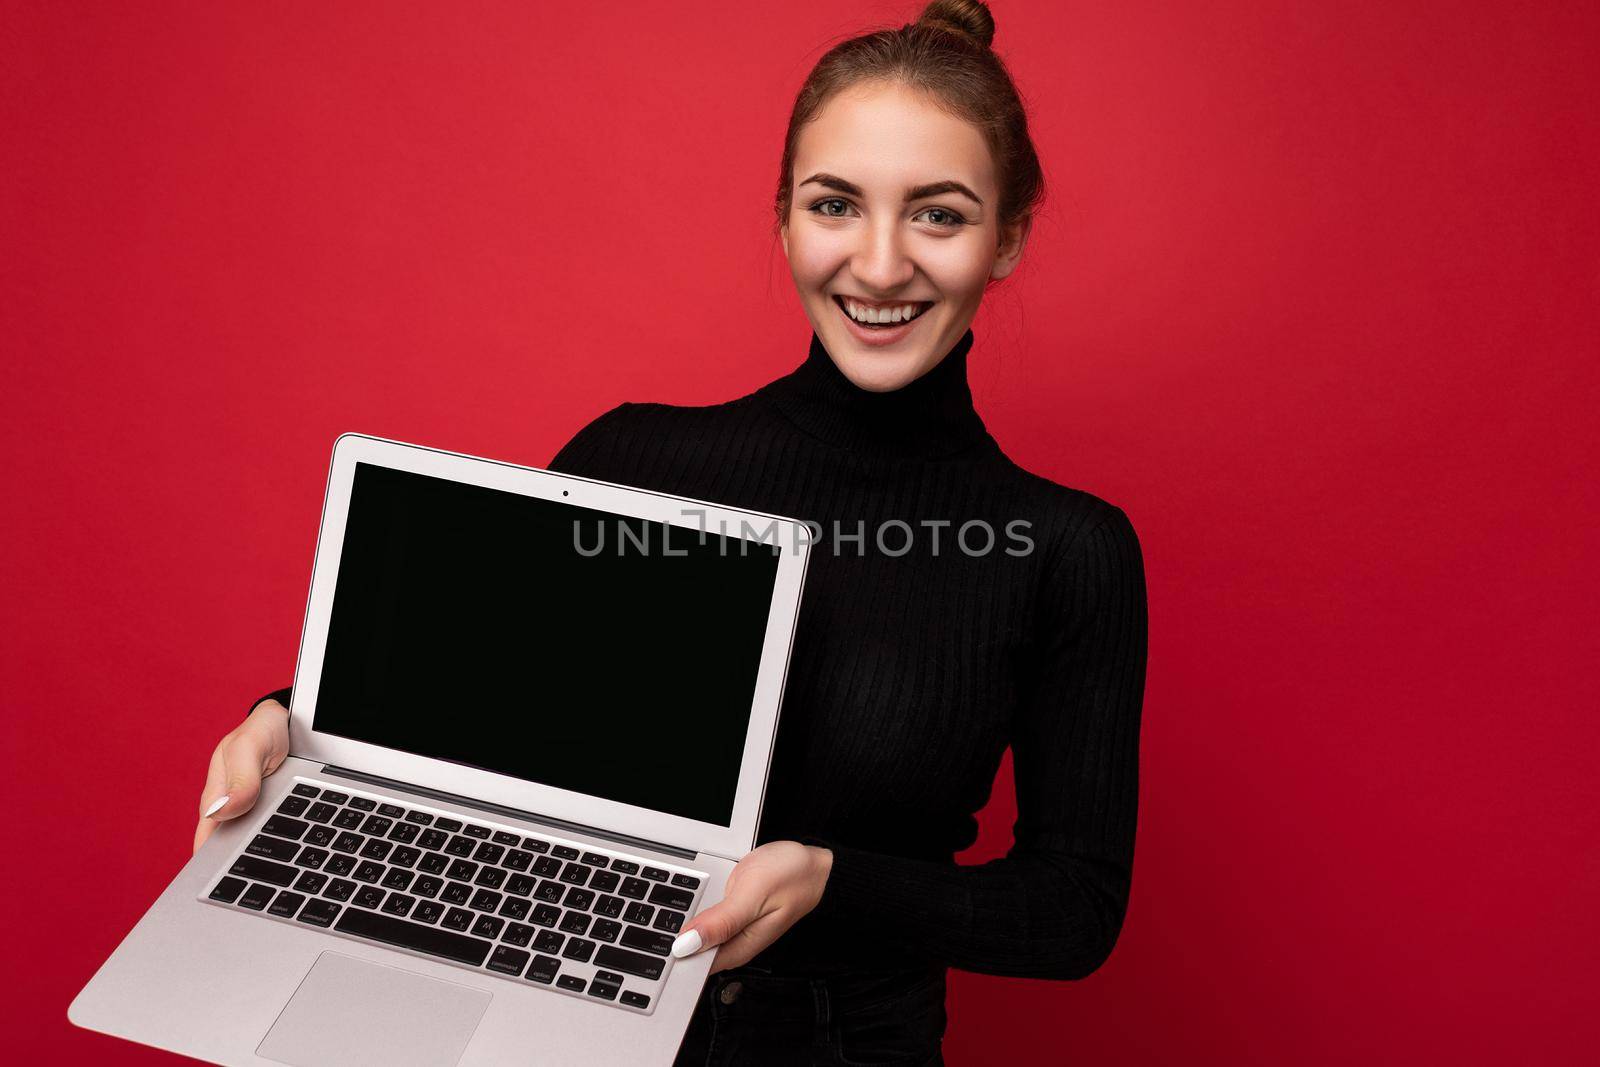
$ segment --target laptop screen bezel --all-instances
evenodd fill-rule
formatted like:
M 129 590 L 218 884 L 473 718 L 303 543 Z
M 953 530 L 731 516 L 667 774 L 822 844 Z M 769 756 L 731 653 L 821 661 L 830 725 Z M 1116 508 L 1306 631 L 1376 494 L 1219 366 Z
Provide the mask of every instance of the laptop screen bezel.
M 335 440 L 295 676 L 290 722 L 291 755 L 683 849 L 737 859 L 754 847 L 807 561 L 809 532 L 796 520 L 555 472 L 349 432 Z M 316 727 L 317 701 L 355 471 L 360 462 L 698 530 L 702 528 L 735 536 L 745 530 L 753 541 L 770 532 L 778 562 L 730 823 L 725 827 L 318 731 Z M 694 773 L 691 768 L 663 768 L 662 789 L 671 789 L 671 775 Z M 582 691 L 582 679 L 561 679 L 564 687 Z

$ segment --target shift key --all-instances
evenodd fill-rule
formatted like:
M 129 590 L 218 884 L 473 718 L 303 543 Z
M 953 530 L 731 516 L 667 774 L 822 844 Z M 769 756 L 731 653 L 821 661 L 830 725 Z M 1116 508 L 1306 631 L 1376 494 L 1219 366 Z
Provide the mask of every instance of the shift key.
M 594 958 L 594 963 L 597 967 L 614 969 L 628 974 L 652 980 L 660 979 L 665 961 L 661 958 L 627 950 L 611 945 L 601 945 Z

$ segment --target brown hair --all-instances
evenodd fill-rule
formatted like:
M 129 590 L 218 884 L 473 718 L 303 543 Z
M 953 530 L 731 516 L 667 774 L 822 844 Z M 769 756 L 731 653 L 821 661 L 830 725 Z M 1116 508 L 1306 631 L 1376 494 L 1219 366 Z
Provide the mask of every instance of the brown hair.
M 837 44 L 817 62 L 798 93 L 786 133 L 776 200 L 776 230 L 785 225 L 791 206 L 794 157 L 799 134 L 835 95 L 859 83 L 878 81 L 902 84 L 925 92 L 949 112 L 979 128 L 994 158 L 1000 191 L 997 217 L 1001 228 L 1033 213 L 1044 196 L 1044 177 L 1028 130 L 1025 109 L 1007 68 L 990 47 L 996 26 L 987 6 L 979 0 L 931 0 L 916 21 L 896 29 L 871 32 Z

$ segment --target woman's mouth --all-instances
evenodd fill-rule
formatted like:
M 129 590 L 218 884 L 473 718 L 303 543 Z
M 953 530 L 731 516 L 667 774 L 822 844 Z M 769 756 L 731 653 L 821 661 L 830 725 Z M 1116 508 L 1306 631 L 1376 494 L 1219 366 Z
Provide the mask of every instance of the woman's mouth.
M 832 299 L 846 321 L 853 335 L 864 343 L 876 346 L 892 344 L 911 332 L 915 325 L 933 305 L 933 301 L 913 301 L 877 306 L 871 306 L 834 293 Z

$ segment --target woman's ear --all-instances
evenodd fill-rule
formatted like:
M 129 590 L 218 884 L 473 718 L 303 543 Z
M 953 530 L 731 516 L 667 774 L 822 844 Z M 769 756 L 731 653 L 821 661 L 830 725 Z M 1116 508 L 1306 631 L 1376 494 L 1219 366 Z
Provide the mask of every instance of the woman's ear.
M 1026 215 L 1011 225 L 1002 227 L 1000 245 L 990 277 L 995 280 L 1003 279 L 1011 273 L 1019 262 L 1031 228 L 1031 215 Z
M 784 253 L 786 260 L 788 259 L 788 232 L 787 225 L 785 224 L 780 227 L 780 236 Z

